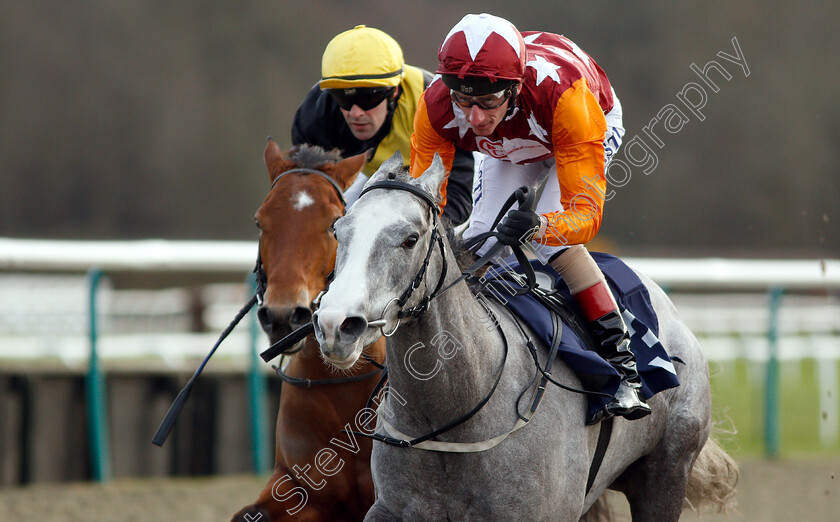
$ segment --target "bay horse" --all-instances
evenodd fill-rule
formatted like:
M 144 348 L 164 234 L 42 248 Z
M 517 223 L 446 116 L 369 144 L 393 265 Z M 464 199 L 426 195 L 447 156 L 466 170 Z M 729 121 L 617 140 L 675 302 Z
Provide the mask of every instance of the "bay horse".
M 232 517 L 235 521 L 262 522 L 286 520 L 328 521 L 337 520 L 361 520 L 375 499 L 369 463 L 371 448 L 370 440 L 350 440 L 342 431 L 364 407 L 377 381 L 374 368 L 364 363 L 339 372 L 323 363 L 315 338 L 311 334 L 295 345 L 283 380 L 294 385 L 284 385 L 281 393 L 276 427 L 275 466 L 271 477 L 255 502 L 243 508 Z M 365 155 L 342 159 L 337 152 L 306 145 L 295 148 L 285 158 L 276 143 L 269 138 L 264 155 L 272 187 L 254 216 L 260 231 L 259 258 L 263 280 L 257 284 L 263 300 L 257 314 L 260 323 L 272 344 L 311 319 L 312 302 L 325 287 L 335 261 L 336 243 L 331 231 L 332 223 L 345 212 L 342 192 L 351 184 L 365 162 Z M 376 362 L 384 362 L 384 340 L 372 339 L 364 351 Z
M 315 330 L 323 357 L 341 369 L 354 366 L 364 345 L 388 331 L 389 392 L 381 406 L 375 430 L 372 467 L 377 499 L 364 520 L 580 520 L 607 488 L 623 492 L 629 502 L 634 521 L 677 521 L 684 506 L 687 488 L 711 502 L 728 500 L 734 492 L 738 466 L 709 436 L 711 428 L 711 402 L 707 364 L 698 341 L 680 319 L 666 294 L 652 281 L 640 275 L 649 292 L 660 323 L 660 341 L 675 359 L 680 385 L 657 394 L 649 400 L 654 413 L 640 420 L 613 419 L 612 438 L 591 488 L 587 490 L 588 471 L 598 444 L 599 427 L 584 425 L 586 398 L 551 386 L 542 394 L 541 409 L 523 427 L 520 406 L 537 395 L 538 373 L 520 326 L 495 299 L 479 299 L 459 277 L 455 257 L 438 219 L 440 187 L 445 175 L 439 156 L 419 179 L 410 178 L 398 157 L 385 162 L 367 184 L 361 196 L 334 227 L 338 243 L 335 276 L 315 315 Z M 581 388 L 577 376 L 559 358 L 550 373 L 555 380 Z M 541 341 L 535 353 L 546 361 L 548 349 Z

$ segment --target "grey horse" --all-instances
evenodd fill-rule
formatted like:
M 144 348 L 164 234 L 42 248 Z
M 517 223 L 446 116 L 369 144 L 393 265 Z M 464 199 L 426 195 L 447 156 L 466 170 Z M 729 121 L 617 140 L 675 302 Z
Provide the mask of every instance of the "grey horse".
M 371 459 L 377 499 L 365 520 L 578 520 L 585 516 L 607 488 L 622 491 L 628 499 L 634 520 L 679 520 L 691 477 L 695 500 L 724 500 L 732 495 L 738 472 L 733 460 L 710 439 L 711 403 L 707 362 L 695 337 L 680 320 L 672 303 L 657 285 L 643 276 L 660 321 L 660 339 L 670 354 L 685 363 L 676 365 L 681 386 L 657 394 L 649 401 L 654 413 L 640 420 L 615 419 L 611 442 L 590 491 L 586 492 L 587 477 L 598 440 L 598 426 L 585 427 L 585 397 L 549 385 L 537 412 L 525 426 L 517 414 L 517 404 L 533 396 L 535 365 L 521 332 L 507 311 L 494 300 L 478 299 L 463 281 L 440 293 L 459 276 L 456 261 L 436 215 L 444 169 L 438 157 L 421 177 L 413 180 L 402 169 L 402 159 L 395 156 L 376 172 L 367 185 L 387 180 L 396 190 L 374 189 L 364 194 L 334 226 L 338 244 L 335 276 L 315 316 L 315 329 L 324 360 L 344 370 L 355 365 L 363 348 L 383 333 L 390 336 L 387 348 L 389 391 L 381 406 L 375 433 L 397 440 L 416 438 L 444 427 L 486 401 L 474 415 L 427 442 L 410 448 L 375 442 Z M 553 379 L 580 388 L 578 378 L 559 360 L 552 370 Z M 537 347 L 544 363 L 547 347 Z

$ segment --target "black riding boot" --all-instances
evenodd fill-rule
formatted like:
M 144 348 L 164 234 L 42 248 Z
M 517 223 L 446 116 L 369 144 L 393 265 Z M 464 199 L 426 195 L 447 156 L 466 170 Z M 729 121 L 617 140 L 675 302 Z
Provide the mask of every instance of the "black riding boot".
M 619 312 L 615 310 L 594 321 L 590 322 L 590 329 L 594 336 L 597 344 L 597 353 L 614 367 L 621 377 L 621 383 L 615 395 L 606 406 L 589 417 L 586 422 L 587 425 L 596 424 L 602 420 L 613 415 L 621 416 L 631 420 L 639 419 L 651 413 L 651 408 L 640 398 L 641 381 L 637 370 L 635 356 L 629 349 L 630 339 L 626 326 Z

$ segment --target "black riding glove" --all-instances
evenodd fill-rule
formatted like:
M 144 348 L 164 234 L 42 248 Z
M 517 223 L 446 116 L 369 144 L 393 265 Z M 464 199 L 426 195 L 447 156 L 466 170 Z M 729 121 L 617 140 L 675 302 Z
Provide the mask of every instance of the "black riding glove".
M 532 238 L 540 229 L 541 223 L 539 215 L 531 211 L 527 210 L 514 209 L 509 211 L 497 227 L 498 237 L 499 242 L 506 245 L 511 246 L 517 245 Z

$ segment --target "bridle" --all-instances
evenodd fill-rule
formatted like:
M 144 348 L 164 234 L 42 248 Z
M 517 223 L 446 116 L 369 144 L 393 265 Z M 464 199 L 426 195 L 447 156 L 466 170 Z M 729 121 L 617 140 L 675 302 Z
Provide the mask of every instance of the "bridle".
M 317 175 L 327 180 L 334 189 L 338 197 L 342 204 L 342 211 L 347 204 L 341 188 L 333 178 L 318 170 L 307 168 L 293 168 L 278 175 L 273 181 L 269 193 L 273 190 L 279 180 L 286 175 L 294 173 L 313 174 Z M 267 285 L 267 276 L 264 270 L 261 258 L 261 245 L 258 243 L 258 253 L 256 263 L 253 272 L 255 272 L 257 305 L 262 306 Z M 314 305 L 310 303 L 310 308 Z
M 396 181 L 396 173 L 389 173 L 388 179 L 376 182 L 365 186 L 359 197 L 372 190 L 379 189 L 401 190 L 412 194 L 420 198 L 428 207 L 432 216 L 432 232 L 428 248 L 423 263 L 416 273 L 409 286 L 398 298 L 396 297 L 389 301 L 382 313 L 382 318 L 368 321 L 368 327 L 380 327 L 383 336 L 390 337 L 395 333 L 399 326 L 402 319 L 412 317 L 419 317 L 427 310 L 432 299 L 440 295 L 442 287 L 448 272 L 445 247 L 438 217 L 438 205 L 428 193 L 422 189 L 402 181 Z M 441 272 L 437 283 L 432 292 L 423 297 L 419 304 L 407 309 L 403 308 L 413 293 L 421 284 L 425 277 L 435 245 L 439 247 L 442 264 Z M 391 331 L 386 333 L 383 328 L 387 321 L 386 316 L 388 309 L 395 302 L 397 306 L 397 323 Z
M 393 335 L 399 325 L 399 319 L 407 317 L 418 317 L 428 310 L 431 300 L 447 291 L 462 280 L 463 276 L 442 290 L 447 271 L 445 246 L 439 228 L 437 205 L 429 194 L 416 186 L 395 179 L 396 175 L 391 172 L 388 179 L 374 183 L 365 187 L 360 196 L 371 190 L 386 189 L 407 191 L 417 196 L 428 205 L 433 217 L 433 229 L 428 250 L 423 263 L 409 286 L 399 298 L 392 299 L 386 306 L 381 319 L 367 322 L 369 327 L 384 326 L 387 309 L 395 301 L 398 305 L 398 322 L 393 331 L 386 335 Z M 462 452 L 484 451 L 500 443 L 509 435 L 527 424 L 539 406 L 547 381 L 545 376 L 534 393 L 530 407 L 525 415 L 517 413 L 519 418 L 513 428 L 504 434 L 489 440 L 477 443 L 451 443 L 434 440 L 439 436 L 466 422 L 482 409 L 494 394 L 500 382 L 506 362 L 509 349 L 507 337 L 500 323 L 491 310 L 487 308 L 501 337 L 503 345 L 503 358 L 490 390 L 472 409 L 458 418 L 437 429 L 416 438 L 411 437 L 398 431 L 380 416 L 387 434 L 352 431 L 355 435 L 366 437 L 389 445 L 401 447 L 413 447 L 435 451 Z M 408 309 L 402 309 L 409 298 L 425 277 L 435 242 L 439 245 L 443 265 L 439 279 L 433 291 L 422 299 L 418 305 Z M 557 353 L 558 342 L 552 344 L 546 366 L 549 373 Z M 536 349 L 514 316 L 512 316 L 519 328 L 536 358 Z M 382 379 L 374 389 L 368 402 L 368 407 L 382 385 Z
M 282 364 L 273 367 L 278 375 L 283 381 L 293 385 L 308 388 L 314 386 L 349 383 L 368 379 L 380 373 L 384 367 L 368 356 L 366 361 L 378 368 L 371 372 L 356 376 L 315 380 L 290 376 L 282 371 Z M 289 336 L 277 342 L 261 353 L 261 357 L 268 362 L 279 354 L 288 355 L 294 354 L 302 350 L 303 346 L 292 349 L 301 340 L 312 331 L 312 322 L 297 329 L 289 335 L 294 337 L 294 342 L 289 342 Z M 269 191 L 273 190 L 279 180 L 286 175 L 294 173 L 317 175 L 329 182 L 335 191 L 342 204 L 342 213 L 347 204 L 341 188 L 333 178 L 319 170 L 308 168 L 293 168 L 278 175 L 274 180 Z M 267 285 L 267 275 L 264 270 L 261 258 L 261 244 L 259 244 L 257 258 L 254 270 L 257 288 L 255 296 L 257 305 L 262 306 Z M 310 310 L 315 310 L 323 291 L 310 303 Z M 327 278 L 327 284 L 331 281 L 334 273 L 330 273 Z
M 176 397 L 151 441 L 158 446 L 162 446 L 171 431 L 191 392 L 192 388 L 208 362 L 222 343 L 247 313 L 256 305 L 262 306 L 267 283 L 267 278 L 262 265 L 259 249 L 254 270 L 257 287 L 256 292 L 237 313 L 233 319 L 221 334 L 214 345 Z M 260 356 L 267 362 L 294 345 L 312 331 L 312 322 L 299 328 L 261 353 Z M 335 180 L 321 171 L 307 168 L 294 168 L 282 173 L 275 178 L 269 191 L 273 189 L 279 179 L 288 174 L 294 173 L 315 174 L 327 180 L 335 190 L 343 206 L 346 207 L 346 201 L 343 195 L 341 188 Z M 360 380 L 370 378 L 383 369 L 381 368 L 375 372 L 354 377 L 341 378 L 339 382 L 351 382 L 346 379 Z M 330 384 L 333 379 L 328 379 L 323 381 L 315 381 L 303 380 L 306 387 L 316 384 Z M 367 359 L 376 366 L 381 366 L 371 359 Z M 278 368 L 278 374 L 285 375 Z M 291 383 L 301 385 L 295 381 Z
M 578 393 L 598 393 L 572 389 L 563 385 L 551 377 L 552 367 L 557 358 L 561 335 L 555 335 L 549 347 L 545 367 L 540 364 L 535 345 L 517 317 L 508 311 L 534 360 L 538 372 L 534 380 L 520 395 L 516 402 L 517 421 L 509 430 L 493 438 L 477 442 L 450 442 L 435 440 L 441 435 L 465 423 L 486 405 L 497 389 L 505 367 L 509 349 L 507 337 L 497 317 L 488 306 L 487 311 L 491 316 L 503 342 L 503 354 L 499 369 L 488 393 L 467 413 L 437 429 L 418 437 L 412 437 L 399 431 L 379 414 L 385 433 L 348 430 L 354 435 L 369 438 L 393 446 L 405 448 L 411 447 L 430 451 L 463 453 L 485 451 L 499 444 L 514 432 L 527 425 L 535 414 L 541 402 L 548 382 Z M 391 332 L 383 335 L 393 335 L 399 326 L 399 318 L 418 317 L 427 311 L 431 301 L 470 276 L 493 255 L 499 252 L 501 245 L 497 242 L 485 256 L 453 282 L 441 290 L 447 274 L 445 246 L 439 228 L 437 205 L 431 196 L 423 190 L 411 184 L 396 180 L 396 174 L 390 173 L 388 179 L 367 185 L 360 195 L 376 189 L 390 189 L 410 192 L 427 204 L 433 217 L 433 231 L 424 261 L 409 286 L 400 296 L 389 301 L 380 319 L 368 321 L 368 327 L 383 327 L 386 322 L 385 315 L 391 304 L 396 302 L 398 306 L 397 324 Z M 439 279 L 433 291 L 422 299 L 419 304 L 407 309 L 402 309 L 414 291 L 422 282 L 426 274 L 435 243 L 439 245 L 443 265 Z M 598 449 L 591 465 L 587 485 L 587 493 L 599 468 L 609 440 L 603 433 L 611 431 L 612 422 L 602 424 L 598 442 Z M 492 228 L 496 226 L 514 200 L 518 200 L 520 208 L 530 208 L 533 204 L 533 195 L 525 186 L 513 193 L 501 210 Z M 527 285 L 525 291 L 530 291 L 536 286 L 532 268 L 519 248 L 513 247 L 516 257 L 525 261 Z M 523 414 L 519 409 L 519 400 L 536 384 L 529 406 Z M 368 409 L 387 379 L 386 368 L 368 400 Z M 562 327 L 558 316 L 552 315 L 554 331 L 559 332 Z M 474 244 L 479 245 L 494 232 L 481 235 Z M 308 331 L 313 331 L 310 323 Z M 294 337 L 294 333 L 286 339 Z

